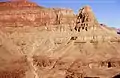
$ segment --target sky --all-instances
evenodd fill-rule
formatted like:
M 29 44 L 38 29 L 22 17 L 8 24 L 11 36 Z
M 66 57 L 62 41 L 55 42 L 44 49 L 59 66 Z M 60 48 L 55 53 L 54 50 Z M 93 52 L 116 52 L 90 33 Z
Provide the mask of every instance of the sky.
M 50 7 L 58 7 L 65 8 L 69 8 L 73 9 L 76 14 L 80 8 L 86 5 L 90 5 L 96 17 L 100 23 L 105 24 L 108 26 L 113 27 L 120 28 L 120 0 L 30 0 L 34 2 L 35 2 L 41 6 L 44 6 L 49 8 Z

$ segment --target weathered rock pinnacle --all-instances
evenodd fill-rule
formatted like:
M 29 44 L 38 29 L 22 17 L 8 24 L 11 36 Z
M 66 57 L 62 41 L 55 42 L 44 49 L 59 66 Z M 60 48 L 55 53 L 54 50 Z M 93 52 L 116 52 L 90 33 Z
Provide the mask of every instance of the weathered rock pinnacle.
M 77 17 L 76 25 L 75 30 L 80 32 L 80 30 L 84 30 L 84 28 L 87 32 L 88 29 L 92 29 L 96 27 L 97 26 L 99 26 L 99 23 L 98 23 L 96 18 L 95 17 L 94 12 L 93 14 L 92 10 L 90 6 L 85 6 L 79 10 L 79 13 Z

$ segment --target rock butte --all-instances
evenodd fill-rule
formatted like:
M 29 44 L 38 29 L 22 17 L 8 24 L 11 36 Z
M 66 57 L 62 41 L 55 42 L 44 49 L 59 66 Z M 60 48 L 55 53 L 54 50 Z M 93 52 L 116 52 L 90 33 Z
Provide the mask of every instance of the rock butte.
M 120 71 L 120 56 L 120 47 L 119 49 L 120 41 L 120 37 L 115 30 L 115 29 L 109 27 L 103 24 L 99 24 L 90 6 L 85 6 L 80 9 L 78 14 L 76 16 L 74 13 L 71 9 L 55 8 L 47 8 L 43 7 L 31 2 L 27 1 L 18 1 L 16 2 L 5 2 L 0 3 L 0 78 L 111 78 L 118 74 Z
M 85 29 L 86 31 L 91 28 L 93 29 L 94 28 L 95 30 L 96 27 L 100 27 L 100 26 L 92 11 L 93 10 L 89 7 L 91 6 L 85 6 L 84 8 L 80 9 L 77 19 L 76 25 L 75 29 L 80 32 L 81 29 Z

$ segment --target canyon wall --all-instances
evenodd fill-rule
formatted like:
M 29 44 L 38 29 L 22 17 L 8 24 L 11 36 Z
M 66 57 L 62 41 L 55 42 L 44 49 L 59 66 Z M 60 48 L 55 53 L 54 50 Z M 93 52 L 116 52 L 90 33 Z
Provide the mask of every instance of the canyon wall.
M 29 5 L 28 6 L 29 2 L 25 1 L 25 5 L 24 2 L 19 2 L 20 0 L 16 2 L 20 4 L 20 6 L 15 3 L 13 3 L 12 1 L 12 5 L 8 5 L 11 4 L 11 2 L 5 2 L 4 8 L 0 8 L 0 78 L 112 78 L 115 74 L 120 72 L 120 69 L 118 69 L 120 66 L 120 50 L 119 46 L 120 44 L 120 36 L 112 29 L 104 25 L 100 25 L 90 7 L 91 6 L 85 6 L 81 8 L 78 14 L 79 15 L 75 15 L 73 11 L 71 9 L 57 8 L 47 8 L 35 5 L 36 6 Z M 71 26 L 73 30 L 69 29 L 67 29 Z M 51 28 L 51 30 L 48 29 Z
M 0 25 L 3 26 L 45 26 L 49 25 L 64 24 L 70 24 L 70 23 L 75 21 L 75 15 L 73 11 L 69 9 L 53 8 L 47 8 L 40 6 L 36 6 L 38 5 L 30 2 L 5 2 L 7 3 L 3 2 L 5 3 L 1 3 L 0 2 L 0 8 L 2 5 L 4 7 L 1 11 L 1 7 L 0 9 Z M 9 8 L 5 8 L 6 7 L 10 7 Z M 10 8 L 11 6 L 13 8 Z
M 10 1 L 4 2 L 0 2 L 0 7 L 3 8 L 5 7 L 10 8 L 10 7 L 13 8 L 28 7 L 35 7 L 39 6 L 35 3 L 26 1 L 22 1 L 18 0 L 20 1 Z

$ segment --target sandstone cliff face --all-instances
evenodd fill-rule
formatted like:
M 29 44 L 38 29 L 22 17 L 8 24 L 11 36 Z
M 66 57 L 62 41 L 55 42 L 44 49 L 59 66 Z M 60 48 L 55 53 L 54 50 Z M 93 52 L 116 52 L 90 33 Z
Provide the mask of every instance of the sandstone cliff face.
M 76 19 L 76 17 L 73 10 L 69 9 L 66 9 L 62 8 L 64 9 L 60 8 L 53 8 L 56 14 L 57 14 L 58 20 L 57 18 L 58 24 L 70 24 L 75 23 Z
M 3 2 L 5 3 L 0 3 L 0 6 L 6 7 L 7 8 L 4 8 L 4 10 L 0 10 L 0 25 L 3 26 L 42 26 L 62 24 L 71 24 L 69 23 L 74 22 L 75 18 L 74 12 L 72 10 L 66 9 L 60 9 L 60 8 L 58 9 L 46 8 L 39 6 L 36 5 L 36 4 L 29 2 Z M 12 7 L 12 9 L 9 8 Z M 3 9 L 2 7 L 1 8 Z
M 94 77 L 101 78 L 110 78 L 117 73 L 120 72 L 120 69 L 118 69 L 120 66 L 120 47 L 119 49 L 120 41 L 120 36 L 118 35 L 108 27 L 104 26 L 101 26 L 98 22 L 89 6 L 86 6 L 81 9 L 79 15 L 78 13 L 77 19 L 74 14 L 72 10 L 67 9 L 53 8 L 40 8 L 42 7 L 16 9 L 8 10 L 4 10 L 0 11 L 0 26 L 1 24 L 0 33 L 0 78 L 83 78 L 87 77 L 94 78 Z M 75 28 L 72 32 L 69 28 L 68 22 L 71 26 L 75 27 L 74 26 L 70 24 L 74 23 L 76 24 Z M 78 20 L 73 22 L 72 22 L 73 18 L 75 18 Z M 50 26 L 52 30 L 46 28 Z M 62 28 L 66 28 L 63 31 Z M 18 26 L 23 26 L 21 27 L 16 27 Z M 10 26 L 12 27 L 7 27 Z M 37 26 L 39 27 L 34 27 Z
M 0 14 L 1 18 L 0 19 L 1 25 L 2 25 L 4 21 L 4 25 L 7 24 L 8 24 L 7 27 L 8 25 L 15 26 L 22 26 L 20 25 L 25 26 L 30 26 L 28 25 L 33 26 L 47 25 L 50 24 L 48 25 L 55 24 L 56 20 L 56 16 L 54 12 L 51 10 L 41 9 L 37 8 L 39 9 L 28 9 L 18 10 L 14 10 L 2 11 Z
M 93 29 L 94 27 L 94 29 L 99 26 L 99 22 L 98 24 L 96 17 L 95 19 L 94 13 L 93 13 L 91 8 L 89 7 L 91 6 L 86 6 L 84 7 L 79 10 L 79 15 L 78 13 L 77 20 L 75 30 L 79 31 L 80 32 L 82 30 L 86 30 L 87 31 L 89 29 Z
M 87 42 L 91 41 L 89 42 L 104 41 L 114 41 L 114 42 L 118 41 L 119 37 L 118 39 L 118 35 L 117 35 L 115 30 L 111 28 L 106 26 L 107 25 L 101 24 L 100 25 L 96 18 L 90 6 L 83 6 L 85 7 L 81 8 L 77 16 L 76 25 L 74 29 L 77 30 L 75 31 L 80 33 L 77 34 L 78 38 L 76 42 Z
M 31 7 L 35 7 L 39 6 L 35 3 L 26 1 L 11 1 L 7 2 L 0 2 L 0 8 L 5 8 L 3 7 L 10 8 L 15 8 L 13 9 L 18 8 Z

